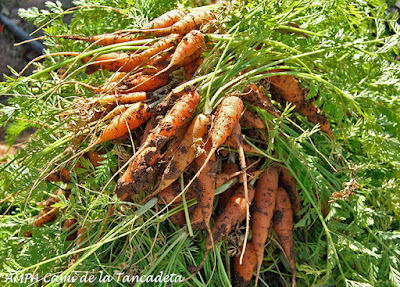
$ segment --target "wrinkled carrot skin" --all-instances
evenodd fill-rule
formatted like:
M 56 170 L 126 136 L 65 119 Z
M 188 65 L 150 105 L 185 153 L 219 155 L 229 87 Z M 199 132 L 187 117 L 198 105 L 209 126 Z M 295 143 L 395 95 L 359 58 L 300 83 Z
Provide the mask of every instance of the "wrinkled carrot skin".
M 320 109 L 316 106 L 312 100 L 307 100 L 307 93 L 300 85 L 298 81 L 294 76 L 288 75 L 279 75 L 268 78 L 271 82 L 270 88 L 270 92 L 274 99 L 284 105 L 288 102 L 292 103 L 295 107 L 295 111 L 296 111 L 306 116 L 309 121 L 315 124 L 320 124 L 321 131 L 325 132 L 330 138 L 334 140 L 334 136 L 330 126 L 329 120 L 322 114 Z M 273 72 L 279 72 L 283 70 L 274 70 Z
M 154 19 L 144 26 L 143 25 L 142 29 L 158 29 L 172 26 L 174 24 L 179 21 L 185 16 L 185 12 L 175 9 L 169 11 L 158 17 Z
M 104 54 L 97 57 L 94 61 L 90 63 L 90 67 L 88 67 L 87 72 L 91 73 L 95 71 L 100 68 L 102 68 L 110 71 L 129 72 L 133 70 L 140 65 L 144 64 L 157 54 L 161 53 L 170 48 L 175 47 L 181 38 L 181 36 L 177 34 L 172 34 L 162 38 L 147 49 L 139 53 L 132 54 L 122 53 L 115 53 Z M 82 59 L 83 62 L 86 63 L 93 58 L 90 56 Z
M 96 143 L 96 144 L 110 140 L 118 138 L 128 133 L 132 130 L 144 123 L 149 119 L 151 115 L 149 109 L 148 105 L 144 103 L 135 103 L 122 114 L 114 118 L 106 127 L 103 131 Z
M 266 125 L 262 119 L 255 113 L 251 111 L 247 110 L 245 110 L 242 116 L 239 121 L 242 127 L 246 127 L 260 129 L 266 129 L 267 126 Z
M 129 104 L 143 101 L 147 99 L 147 97 L 146 92 L 136 92 L 132 93 L 121 94 L 109 95 L 103 95 L 99 97 L 96 101 L 98 103 L 103 105 L 110 104 Z
M 209 21 L 215 19 L 214 13 L 208 10 L 197 10 L 192 12 L 191 12 L 186 15 L 179 21 L 175 23 L 169 27 L 157 29 L 140 29 L 139 31 L 143 33 L 148 35 L 154 34 L 155 36 L 159 36 L 168 35 L 172 33 L 180 34 L 181 35 L 185 35 L 191 31 L 201 28 L 201 26 L 205 24 Z
M 186 80 L 188 81 L 192 79 L 197 70 L 203 62 L 204 60 L 204 59 L 200 57 L 190 63 L 183 66 L 184 74 Z
M 192 186 L 196 194 L 197 200 L 201 208 L 205 225 L 209 226 L 210 221 L 212 213 L 214 199 L 215 193 L 216 182 L 215 182 L 217 167 L 217 163 L 215 153 L 213 153 L 210 158 L 208 162 L 202 171 L 192 184 Z M 211 150 L 212 145 L 209 140 L 204 148 L 204 152 L 198 157 L 195 160 L 197 167 L 199 168 L 203 166 Z
M 279 174 L 278 169 L 274 167 L 270 167 L 263 173 L 256 183 L 254 201 L 254 205 L 252 211 L 252 240 L 257 260 L 257 272 L 259 272 L 264 256 L 264 248 L 269 234 L 269 230 L 271 225 L 274 212 L 277 189 L 278 189 Z
M 174 151 L 174 155 L 166 167 L 161 180 L 160 184 L 158 188 L 161 190 L 172 184 L 189 165 L 196 158 L 196 154 L 197 150 L 203 142 L 202 139 L 206 133 L 211 123 L 210 117 L 203 114 L 198 114 L 192 121 L 186 132 L 183 137 L 177 149 L 170 149 Z
M 288 169 L 284 168 L 281 168 L 280 176 L 280 183 L 279 183 L 286 191 L 289 196 L 293 210 L 294 214 L 298 214 L 301 209 L 301 205 L 298 192 L 296 179 L 290 174 Z
M 253 242 L 249 241 L 246 245 L 246 249 L 243 258 L 242 264 L 240 264 L 240 256 L 244 247 L 242 245 L 241 250 L 234 258 L 233 261 L 233 271 L 232 286 L 239 287 L 245 287 L 250 285 L 251 281 L 256 265 L 256 256 Z
M 234 192 L 232 196 L 226 205 L 224 210 L 217 218 L 211 230 L 213 238 L 214 244 L 220 241 L 223 237 L 227 235 L 232 231 L 233 227 L 241 223 L 245 219 L 246 215 L 246 203 L 244 189 L 241 184 Z M 254 194 L 254 187 L 248 186 L 248 196 L 250 204 L 253 200 Z M 212 248 L 212 242 L 210 236 L 206 239 L 206 252 L 209 252 Z
M 272 115 L 276 117 L 280 117 L 280 113 L 275 107 L 272 103 L 270 98 L 261 91 L 256 85 L 252 84 L 253 85 L 248 85 L 241 96 L 243 100 L 254 105 L 259 107 L 265 110 Z
M 129 93 L 146 92 L 155 90 L 164 86 L 168 84 L 169 80 L 169 75 L 166 73 L 156 75 L 152 75 L 136 74 L 123 81 L 123 84 L 127 85 L 129 89 L 123 89 L 118 90 L 122 93 Z
M 294 249 L 293 238 L 293 214 L 291 205 L 289 197 L 286 191 L 281 187 L 279 187 L 276 194 L 276 203 L 274 211 L 273 220 L 273 229 L 277 235 L 287 258 L 290 266 L 292 270 L 292 282 L 294 287 L 296 275 L 296 266 Z

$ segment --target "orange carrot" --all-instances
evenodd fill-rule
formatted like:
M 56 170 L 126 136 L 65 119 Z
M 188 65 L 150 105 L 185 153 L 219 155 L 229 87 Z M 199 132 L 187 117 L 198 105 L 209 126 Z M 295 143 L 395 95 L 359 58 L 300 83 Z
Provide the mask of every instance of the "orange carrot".
M 256 255 L 257 269 L 256 286 L 257 284 L 259 275 L 264 255 L 264 249 L 268 236 L 270 227 L 272 222 L 272 218 L 274 213 L 276 193 L 277 193 L 279 176 L 278 169 L 274 167 L 271 167 L 264 172 L 257 182 L 255 190 L 254 203 L 254 207 L 252 211 L 252 241 L 254 245 L 254 250 Z
M 77 222 L 76 218 L 69 218 L 64 221 L 62 225 L 62 229 L 67 231 L 68 236 L 66 237 L 66 241 L 71 241 L 76 239 L 77 235 L 77 231 L 73 231 Z
M 240 123 L 242 127 L 247 127 L 259 129 L 266 129 L 266 125 L 262 119 L 255 113 L 249 110 L 245 110 L 241 118 L 240 119 Z
M 195 158 L 199 148 L 202 143 L 202 138 L 207 131 L 211 123 L 210 117 L 203 114 L 198 114 L 192 121 L 186 132 L 183 137 L 178 148 L 174 150 L 174 154 L 172 158 L 166 167 L 164 172 L 160 183 L 157 189 L 160 190 L 164 189 L 178 179 L 180 175 Z
M 163 204 L 167 204 L 175 200 L 174 203 L 181 203 L 182 201 L 182 196 L 178 196 L 181 192 L 181 190 L 179 182 L 175 182 L 159 192 L 158 194 L 159 202 Z M 186 201 L 187 200 L 191 199 L 196 196 L 193 190 L 194 189 L 189 188 L 185 194 Z
M 185 14 L 185 13 L 179 10 L 174 9 L 174 10 L 169 11 L 149 22 L 149 23 L 142 27 L 142 29 L 158 29 L 172 26 L 174 24 L 184 18 Z
M 293 228 L 293 216 L 292 209 L 289 197 L 285 190 L 281 187 L 279 187 L 276 194 L 276 203 L 274 211 L 273 220 L 273 228 L 279 239 L 290 266 L 292 270 L 292 285 L 295 286 L 296 274 L 296 267 L 292 232 Z
M 156 36 L 161 36 L 170 34 L 175 33 L 182 35 L 189 33 L 190 31 L 198 29 L 209 21 L 216 18 L 215 17 L 214 13 L 208 10 L 198 10 L 191 12 L 186 15 L 179 21 L 175 23 L 170 27 L 151 29 L 140 29 L 139 31 L 145 34 L 153 34 Z
M 215 180 L 217 164 L 215 154 L 212 154 L 205 167 L 193 183 L 192 187 L 195 191 L 198 203 L 200 205 L 205 225 L 209 230 L 209 224 L 212 213 L 214 199 L 215 193 Z M 195 161 L 197 166 L 202 167 L 208 157 L 208 153 L 211 152 L 211 141 L 209 141 L 204 148 L 204 153 L 197 157 Z
M 245 89 L 243 94 L 241 95 L 244 101 L 248 102 L 265 110 L 272 115 L 276 117 L 280 117 L 280 112 L 275 108 L 270 99 L 270 98 L 263 93 L 261 91 L 256 85 L 252 84 L 253 85 L 248 85 Z
M 232 286 L 244 287 L 250 285 L 251 281 L 256 265 L 257 260 L 254 246 L 253 242 L 248 242 L 246 245 L 246 249 L 244 253 L 242 264 L 240 262 L 240 255 L 243 251 L 243 245 L 241 248 L 242 252 L 236 255 L 233 260 L 233 271 Z
M 298 214 L 301 209 L 301 205 L 298 193 L 296 179 L 290 174 L 288 169 L 286 168 L 281 168 L 281 170 L 279 178 L 279 183 L 286 191 L 289 196 L 293 210 L 294 214 Z
M 100 45 L 105 46 L 132 41 L 142 39 L 143 37 L 131 32 L 115 32 L 117 33 L 104 34 L 96 35 L 87 37 L 79 35 L 59 35 L 51 36 L 49 37 L 64 38 L 62 39 L 76 40 L 88 42 L 93 43 Z
M 95 143 L 96 144 L 110 140 L 115 139 L 129 133 L 129 131 L 134 129 L 139 126 L 145 122 L 150 118 L 150 114 L 148 105 L 144 103 L 135 103 L 122 114 L 114 118 L 111 123 L 107 125 L 98 139 Z
M 236 185 L 230 188 L 219 195 L 218 204 L 218 209 L 221 209 L 225 207 L 230 198 L 236 186 Z M 240 171 L 240 167 L 235 163 L 229 161 L 229 162 L 223 165 L 223 174 L 225 174 L 229 176 Z M 219 186 L 219 183 L 217 178 L 217 186 Z
M 55 196 L 58 196 L 64 194 L 64 191 L 60 188 L 53 192 L 53 196 L 49 197 L 47 200 L 39 204 L 43 206 L 43 210 L 40 211 L 32 225 L 35 227 L 41 227 L 55 218 L 59 209 L 58 207 L 51 207 L 55 204 L 59 202 L 59 198 Z
M 92 165 L 96 168 L 96 167 L 101 165 L 101 161 L 102 163 L 105 159 L 105 158 L 100 156 L 103 155 L 97 151 L 89 151 L 88 153 L 87 151 L 87 156 Z
M 147 49 L 139 53 L 132 54 L 122 53 L 114 53 L 104 54 L 99 56 L 92 62 L 90 64 L 91 67 L 89 73 L 93 72 L 100 68 L 102 68 L 110 71 L 129 72 L 133 70 L 140 65 L 145 64 L 153 57 L 158 54 L 163 52 L 168 49 L 176 46 L 178 42 L 181 38 L 181 36 L 177 34 L 172 34 L 162 38 L 154 44 Z M 89 56 L 82 59 L 83 62 L 86 63 L 94 57 Z
M 169 77 L 167 73 L 156 75 L 146 75 L 139 73 L 129 77 L 123 81 L 123 84 L 127 85 L 129 89 L 122 89 L 118 91 L 124 93 L 128 93 L 143 92 L 152 91 L 167 85 L 169 81 Z
M 138 71 L 144 74 L 149 75 L 154 74 L 166 68 L 170 63 L 172 57 L 172 53 L 167 53 L 169 54 L 161 54 L 153 58 L 143 65 L 143 68 Z
M 185 79 L 188 81 L 192 79 L 197 70 L 203 62 L 204 60 L 204 59 L 200 57 L 190 63 L 183 66 Z
M 91 103 L 96 102 L 94 103 L 98 103 L 102 105 L 111 104 L 130 104 L 143 101 L 147 99 L 147 96 L 145 92 L 136 92 L 132 93 L 120 94 L 115 94 L 111 95 L 109 94 L 103 95 L 97 98 L 93 101 L 91 101 Z

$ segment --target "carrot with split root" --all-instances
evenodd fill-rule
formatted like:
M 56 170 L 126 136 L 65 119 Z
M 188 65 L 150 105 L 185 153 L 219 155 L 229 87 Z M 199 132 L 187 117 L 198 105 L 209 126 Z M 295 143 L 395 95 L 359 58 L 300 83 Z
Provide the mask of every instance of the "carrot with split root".
M 273 220 L 273 229 L 277 235 L 282 245 L 283 250 L 288 260 L 290 266 L 292 270 L 292 286 L 295 286 L 296 274 L 296 266 L 294 250 L 293 237 L 293 216 L 292 209 L 289 197 L 286 191 L 281 187 L 279 187 L 276 194 L 276 203 L 274 211 Z
M 233 262 L 233 276 L 232 280 L 233 286 L 241 287 L 245 287 L 250 285 L 252 276 L 254 271 L 256 267 L 256 257 L 255 250 L 253 242 L 247 242 L 245 250 L 242 245 L 241 251 L 244 255 L 242 260 L 239 254 L 234 257 Z
M 184 35 L 188 33 L 193 30 L 199 29 L 203 25 L 212 20 L 215 19 L 214 13 L 208 10 L 198 10 L 191 12 L 186 15 L 177 22 L 171 26 L 163 28 L 147 29 L 140 29 L 137 31 L 147 35 L 155 34 L 153 35 L 157 36 L 161 36 L 170 34 L 174 33 Z
M 252 240 L 256 257 L 257 267 L 256 286 L 257 284 L 264 255 L 265 244 L 267 240 L 274 212 L 276 195 L 278 187 L 279 175 L 278 169 L 274 167 L 270 167 L 265 171 L 257 181 L 255 189 L 254 203 L 254 207 L 252 211 Z
M 148 105 L 144 103 L 135 103 L 119 116 L 115 117 L 106 127 L 98 139 L 93 146 L 100 143 L 120 137 L 128 133 L 132 130 L 144 123 L 150 118 L 150 113 Z

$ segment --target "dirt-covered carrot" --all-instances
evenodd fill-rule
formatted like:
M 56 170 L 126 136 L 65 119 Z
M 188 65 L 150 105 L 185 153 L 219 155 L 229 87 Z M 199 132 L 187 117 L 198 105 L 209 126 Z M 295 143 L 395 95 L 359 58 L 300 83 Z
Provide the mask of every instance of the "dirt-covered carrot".
M 143 65 L 143 68 L 142 68 L 137 71 L 143 74 L 149 75 L 154 74 L 166 68 L 170 63 L 172 57 L 172 53 L 169 53 L 164 55 L 162 54 L 155 57 Z
M 147 24 L 142 27 L 142 29 L 158 29 L 172 26 L 174 24 L 179 21 L 185 16 L 185 12 L 175 9 L 169 11 L 158 17 L 154 19 Z
M 252 241 L 254 245 L 254 250 L 256 255 L 257 269 L 256 286 L 257 284 L 260 270 L 264 255 L 264 249 L 268 236 L 274 212 L 276 195 L 278 187 L 279 175 L 278 169 L 274 167 L 270 167 L 265 171 L 257 181 L 255 190 L 254 205 L 252 212 Z
M 258 150 L 247 143 L 245 142 L 242 143 L 243 150 L 244 152 L 249 153 L 260 154 L 260 150 L 259 152 Z M 233 138 L 230 136 L 225 140 L 224 144 L 226 144 L 228 146 L 236 149 L 237 148 L 237 144 L 235 143 Z
M 201 208 L 204 222 L 207 228 L 209 228 L 210 219 L 212 214 L 216 183 L 215 181 L 217 165 L 216 158 L 214 153 L 210 158 L 205 166 L 202 171 L 193 183 L 192 187 L 195 191 L 198 203 Z M 195 162 L 198 167 L 202 167 L 209 155 L 212 146 L 211 141 L 209 141 L 204 148 L 204 152 L 200 156 L 196 158 Z
M 188 81 L 192 79 L 197 70 L 203 62 L 204 60 L 204 59 L 200 57 L 190 63 L 183 66 L 184 74 L 186 80 Z
M 272 115 L 276 117 L 280 117 L 280 112 L 276 109 L 272 103 L 270 98 L 261 91 L 256 85 L 252 84 L 253 85 L 248 85 L 241 96 L 243 100 L 249 103 L 259 107 L 265 110 Z
M 242 263 L 240 263 L 240 256 L 241 252 L 234 257 L 233 262 L 233 267 L 232 286 L 245 287 L 250 285 L 253 274 L 256 267 L 256 256 L 253 242 L 247 242 L 246 247 L 243 258 Z M 241 248 L 243 252 L 243 245 Z
M 77 235 L 77 231 L 73 231 L 74 228 L 75 230 L 75 226 L 77 222 L 76 218 L 67 218 L 62 224 L 62 229 L 69 235 L 66 237 L 66 241 L 71 241 L 76 239 Z
M 147 75 L 140 73 L 134 75 L 129 77 L 122 82 L 129 88 L 125 89 L 119 89 L 118 91 L 122 93 L 127 93 L 146 92 L 155 90 L 164 86 L 168 84 L 169 80 L 169 76 L 166 72 L 158 75 Z
M 135 93 L 115 94 L 109 94 L 103 95 L 90 102 L 93 103 L 98 103 L 102 105 L 113 104 L 130 104 L 143 101 L 147 99 L 147 95 L 146 92 L 133 92 Z
M 190 32 L 190 31 L 198 29 L 209 21 L 215 19 L 214 13 L 208 10 L 196 10 L 185 15 L 182 19 L 175 23 L 171 26 L 163 28 L 149 29 L 140 29 L 139 31 L 145 34 L 154 34 L 155 36 L 159 36 L 168 35 L 174 33 L 184 35 Z
M 286 191 L 289 196 L 293 210 L 294 214 L 297 215 L 301 209 L 301 205 L 298 192 L 296 179 L 290 174 L 288 169 L 286 168 L 281 168 L 281 171 L 279 177 L 279 185 L 281 185 Z
M 163 204 L 167 204 L 173 201 L 174 199 L 174 203 L 181 203 L 182 201 L 182 196 L 178 196 L 181 192 L 180 184 L 177 182 L 175 182 L 159 192 L 158 194 L 159 202 Z M 186 201 L 187 200 L 191 199 L 196 196 L 193 190 L 194 189 L 189 188 L 185 194 Z
M 97 151 L 90 151 L 86 153 L 86 154 L 88 158 L 91 163 L 95 168 L 101 165 L 101 163 L 106 159 L 100 155 L 104 154 Z
M 307 100 L 307 93 L 300 85 L 298 81 L 294 76 L 288 75 L 279 75 L 268 78 L 271 82 L 270 87 L 270 92 L 274 99 L 284 105 L 288 102 L 292 103 L 295 107 L 295 111 L 296 111 L 306 116 L 309 121 L 315 124 L 320 124 L 321 128 L 321 131 L 325 132 L 330 138 L 334 139 L 334 136 L 330 126 L 329 120 L 324 116 L 312 100 Z M 276 70 L 277 72 L 282 70 Z
M 255 113 L 249 110 L 245 110 L 243 113 L 242 117 L 240 119 L 240 125 L 243 127 L 253 128 L 260 129 L 264 129 L 267 127 L 264 121 Z
M 287 193 L 283 187 L 279 187 L 276 194 L 276 201 L 273 218 L 273 229 L 277 235 L 287 258 L 290 266 L 292 270 L 292 285 L 295 286 L 296 272 L 296 266 L 294 250 L 293 237 L 293 214 L 291 205 L 289 197 Z
M 139 178 L 137 168 L 141 166 L 145 167 L 154 165 L 153 161 L 155 157 L 158 159 L 161 149 L 167 142 L 186 122 L 192 115 L 196 109 L 200 101 L 200 96 L 197 90 L 190 90 L 184 94 L 181 98 L 179 98 L 172 108 L 153 130 L 149 134 L 145 142 L 143 143 L 142 148 L 148 146 L 155 149 L 147 156 L 140 152 L 134 155 L 135 158 L 129 165 L 123 176 L 119 179 L 115 191 L 120 198 L 128 198 L 127 193 L 132 192 L 137 192 L 138 188 L 137 183 L 144 183 L 139 186 L 141 187 L 147 184 L 148 174 L 144 174 Z M 152 160 L 148 161 L 148 156 Z
M 172 158 L 166 167 L 159 185 L 158 188 L 160 190 L 164 189 L 177 179 L 178 179 L 180 175 L 189 165 L 196 157 L 199 147 L 202 145 L 203 141 L 202 139 L 209 127 L 211 123 L 210 117 L 203 114 L 198 114 L 192 121 L 192 122 L 186 131 L 178 147 L 174 152 L 174 154 Z
M 224 208 L 232 195 L 233 192 L 236 186 L 232 186 L 232 187 L 225 191 L 221 194 L 219 195 L 217 208 L 220 209 Z M 222 169 L 223 173 L 221 173 L 227 175 L 227 177 L 226 181 L 228 180 L 231 175 L 240 171 L 240 166 L 230 161 L 229 162 L 224 164 Z M 219 185 L 219 181 L 217 178 L 217 188 Z M 224 179 L 221 180 L 225 181 Z
M 115 117 L 105 128 L 95 144 L 118 138 L 128 133 L 135 128 L 146 122 L 150 117 L 150 113 L 148 105 L 144 103 L 135 103 L 123 113 L 119 116 Z
M 190 266 L 190 271 L 194 273 L 201 269 L 208 254 L 213 247 L 213 243 L 215 244 L 221 240 L 222 238 L 230 233 L 234 226 L 241 223 L 241 222 L 246 216 L 246 209 L 247 205 L 245 197 L 245 192 L 243 187 L 241 184 L 234 192 L 230 199 L 226 205 L 224 210 L 216 219 L 214 224 L 211 229 L 212 233 L 208 237 L 206 240 L 206 249 L 203 261 L 198 267 Z M 249 186 L 248 192 L 249 190 L 248 196 L 249 202 L 252 202 L 254 195 L 254 187 Z
M 97 57 L 94 61 L 90 63 L 90 71 L 87 70 L 87 73 L 91 73 L 95 71 L 100 68 L 102 68 L 110 71 L 129 72 L 133 70 L 140 65 L 145 64 L 154 56 L 165 51 L 170 48 L 175 47 L 181 38 L 181 36 L 177 34 L 172 34 L 162 38 L 147 49 L 139 53 L 132 54 L 122 53 L 114 53 L 104 54 Z M 94 57 L 89 56 L 82 59 L 83 62 L 86 63 Z

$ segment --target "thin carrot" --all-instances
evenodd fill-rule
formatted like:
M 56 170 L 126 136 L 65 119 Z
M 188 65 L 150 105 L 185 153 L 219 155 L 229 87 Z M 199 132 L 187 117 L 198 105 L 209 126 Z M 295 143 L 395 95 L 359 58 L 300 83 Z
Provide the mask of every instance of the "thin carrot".
M 101 118 L 101 122 L 105 122 L 106 121 L 114 118 L 121 115 L 133 105 L 124 104 L 126 105 L 117 105 L 113 110 L 108 113 L 103 117 Z
M 43 210 L 40 211 L 36 219 L 32 224 L 35 227 L 41 227 L 55 218 L 58 212 L 59 208 L 57 207 L 53 207 L 53 205 L 59 202 L 59 198 L 57 196 L 64 194 L 64 190 L 60 188 L 53 192 L 53 196 L 49 197 L 46 201 L 42 202 L 40 205 L 44 206 Z
M 286 191 L 289 196 L 293 210 L 294 214 L 298 214 L 301 209 L 301 205 L 298 192 L 296 179 L 290 174 L 288 169 L 286 168 L 281 168 L 281 170 L 279 178 L 279 183 Z
M 233 262 L 233 276 L 232 280 L 233 286 L 244 287 L 249 286 L 255 269 L 257 260 L 254 246 L 253 242 L 247 242 L 242 262 L 240 262 L 240 258 L 239 254 L 234 257 Z M 243 253 L 243 247 L 242 245 L 240 254 Z
M 144 103 L 135 103 L 122 114 L 119 116 L 114 118 L 111 123 L 107 125 L 98 139 L 95 143 L 96 144 L 110 140 L 115 139 L 129 133 L 129 131 L 139 126 L 145 122 L 150 118 L 150 114 L 148 105 Z
M 198 149 L 202 143 L 202 138 L 207 131 L 211 123 L 210 117 L 203 114 L 198 114 L 192 121 L 186 132 L 183 137 L 178 148 L 174 150 L 174 154 L 172 158 L 166 167 L 164 172 L 160 183 L 157 189 L 160 190 L 164 189 L 178 179 L 180 175 L 189 165 L 196 157 L 196 152 L 198 152 Z
M 252 212 L 252 241 L 254 245 L 254 249 L 256 256 L 257 267 L 256 286 L 258 281 L 260 270 L 264 255 L 264 249 L 268 236 L 270 227 L 272 222 L 272 218 L 274 213 L 276 193 L 277 193 L 279 177 L 278 169 L 274 167 L 270 167 L 264 172 L 258 180 L 255 188 L 254 205 Z
M 139 29 L 138 31 L 144 34 L 153 34 L 156 36 L 161 36 L 170 34 L 175 33 L 182 35 L 186 34 L 193 30 L 199 29 L 200 28 L 209 21 L 215 19 L 214 13 L 208 10 L 198 10 L 191 12 L 186 15 L 179 21 L 175 23 L 170 27 L 150 29 Z
M 109 94 L 103 95 L 90 102 L 93 103 L 98 103 L 102 105 L 111 104 L 130 104 L 143 101 L 147 99 L 147 95 L 146 92 L 132 92 L 134 93 L 116 94 Z
M 80 35 L 54 35 L 49 37 L 57 38 L 61 38 L 71 40 L 75 40 L 88 42 L 97 44 L 98 45 L 106 46 L 121 43 L 142 39 L 143 37 L 131 32 L 124 32 L 120 31 L 122 32 L 116 32 L 108 34 L 105 34 L 95 35 L 87 37 Z
M 114 53 L 104 54 L 97 57 L 94 61 L 90 63 L 91 70 L 88 72 L 93 72 L 98 69 L 101 68 L 111 71 L 128 72 L 133 70 L 140 65 L 144 64 L 156 55 L 163 52 L 168 49 L 176 46 L 179 41 L 182 37 L 177 34 L 172 34 L 162 38 L 147 49 L 139 53 L 132 54 L 122 53 Z M 83 62 L 86 63 L 94 57 L 89 56 L 82 59 Z
M 293 214 L 291 205 L 289 197 L 286 191 L 281 187 L 279 187 L 276 194 L 276 203 L 274 211 L 273 220 L 273 228 L 279 239 L 282 245 L 285 254 L 288 260 L 290 266 L 292 270 L 292 286 L 295 286 L 296 274 L 296 266 L 294 250 L 293 237 Z

